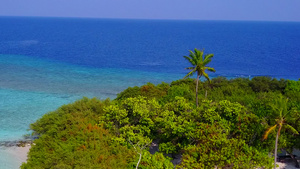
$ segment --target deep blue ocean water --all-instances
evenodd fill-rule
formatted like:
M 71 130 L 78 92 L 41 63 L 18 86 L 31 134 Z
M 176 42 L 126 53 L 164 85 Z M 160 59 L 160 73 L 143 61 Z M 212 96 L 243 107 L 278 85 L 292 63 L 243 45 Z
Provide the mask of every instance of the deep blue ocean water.
M 184 68 L 190 65 L 182 56 L 189 54 L 188 50 L 193 50 L 194 48 L 205 49 L 205 53 L 213 53 L 214 57 L 210 65 L 216 69 L 216 73 L 209 75 L 213 77 L 220 76 L 230 77 L 250 77 L 262 75 L 295 80 L 300 78 L 300 22 L 257 22 L 235 21 L 187 21 L 92 19 L 58 18 L 9 17 L 0 17 L 0 141 L 8 141 L 21 139 L 23 135 L 27 133 L 28 126 L 44 114 L 55 109 L 64 104 L 72 102 L 85 96 L 104 99 L 108 97 L 115 98 L 116 94 L 130 86 L 139 86 L 149 82 L 157 84 L 163 81 L 168 82 L 182 78 L 187 72 Z M 0 159 L 0 164 L 6 162 Z

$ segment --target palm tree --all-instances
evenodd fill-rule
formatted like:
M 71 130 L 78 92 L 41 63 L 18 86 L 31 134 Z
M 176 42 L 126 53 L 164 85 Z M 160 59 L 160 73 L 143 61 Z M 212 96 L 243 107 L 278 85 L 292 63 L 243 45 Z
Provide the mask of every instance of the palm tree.
M 275 158 L 274 163 L 274 169 L 276 169 L 277 150 L 278 144 L 278 139 L 280 135 L 281 130 L 283 126 L 287 129 L 291 130 L 293 133 L 298 134 L 299 134 L 296 130 L 295 128 L 286 123 L 286 118 L 291 112 L 292 111 L 288 110 L 287 103 L 288 103 L 288 99 L 285 99 L 282 95 L 277 99 L 275 100 L 275 104 L 271 106 L 278 114 L 279 112 L 279 116 L 276 120 L 276 124 L 265 131 L 263 138 L 263 140 L 267 139 L 268 135 L 278 127 L 275 143 L 275 150 L 274 154 Z
M 189 53 L 190 52 L 189 56 L 184 56 L 184 58 L 188 60 L 192 65 L 192 67 L 185 68 L 191 70 L 184 78 L 191 76 L 196 72 L 197 72 L 196 87 L 196 105 L 198 108 L 198 88 L 199 78 L 203 75 L 210 83 L 210 80 L 208 74 L 204 71 L 207 70 L 213 72 L 215 72 L 215 69 L 210 67 L 207 67 L 206 65 L 211 62 L 211 58 L 213 57 L 213 54 L 208 54 L 203 57 L 204 50 L 200 51 L 199 50 L 195 48 L 193 53 L 190 49 Z

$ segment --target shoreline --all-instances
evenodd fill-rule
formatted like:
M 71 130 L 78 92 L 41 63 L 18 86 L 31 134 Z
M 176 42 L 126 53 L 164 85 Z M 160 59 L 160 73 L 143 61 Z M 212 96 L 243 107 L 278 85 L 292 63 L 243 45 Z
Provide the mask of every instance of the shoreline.
M 22 140 L 8 141 L 0 141 L 0 147 L 23 147 L 33 144 L 33 140 L 35 139 L 26 139 Z
M 10 146 L 8 147 L 4 146 L 0 146 L 0 156 L 1 154 L 0 163 L 0 168 L 5 167 L 5 168 L 14 169 L 19 169 L 22 164 L 22 163 L 27 161 L 27 156 L 29 151 L 31 147 L 31 144 L 26 144 L 23 146 Z
M 33 139 L 27 138 L 26 140 L 26 138 L 21 140 L 7 141 L 0 141 L 0 168 L 15 169 L 19 169 L 22 164 L 22 163 L 27 161 L 27 156 L 32 144 L 33 144 Z

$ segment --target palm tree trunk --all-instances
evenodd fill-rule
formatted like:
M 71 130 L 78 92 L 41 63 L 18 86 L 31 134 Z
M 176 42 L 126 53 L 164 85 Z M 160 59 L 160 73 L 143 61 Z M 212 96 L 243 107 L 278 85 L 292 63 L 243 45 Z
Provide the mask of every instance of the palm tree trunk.
M 277 157 L 277 153 L 278 139 L 280 132 L 282 126 L 279 124 L 279 128 L 276 136 L 275 146 L 274 159 L 274 169 L 276 169 L 276 163 Z
M 196 107 L 198 107 L 198 89 L 199 77 L 201 76 L 197 75 L 196 84 Z

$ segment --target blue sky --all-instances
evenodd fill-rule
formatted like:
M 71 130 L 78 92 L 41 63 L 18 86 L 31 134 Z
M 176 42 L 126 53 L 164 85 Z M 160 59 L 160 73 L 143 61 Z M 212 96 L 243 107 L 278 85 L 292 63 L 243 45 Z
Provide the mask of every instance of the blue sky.
M 0 16 L 40 16 L 63 17 L 81 17 L 104 18 L 125 18 L 148 19 L 182 19 L 205 20 L 256 20 L 279 21 L 300 21 L 300 0 L 0 0 Z

